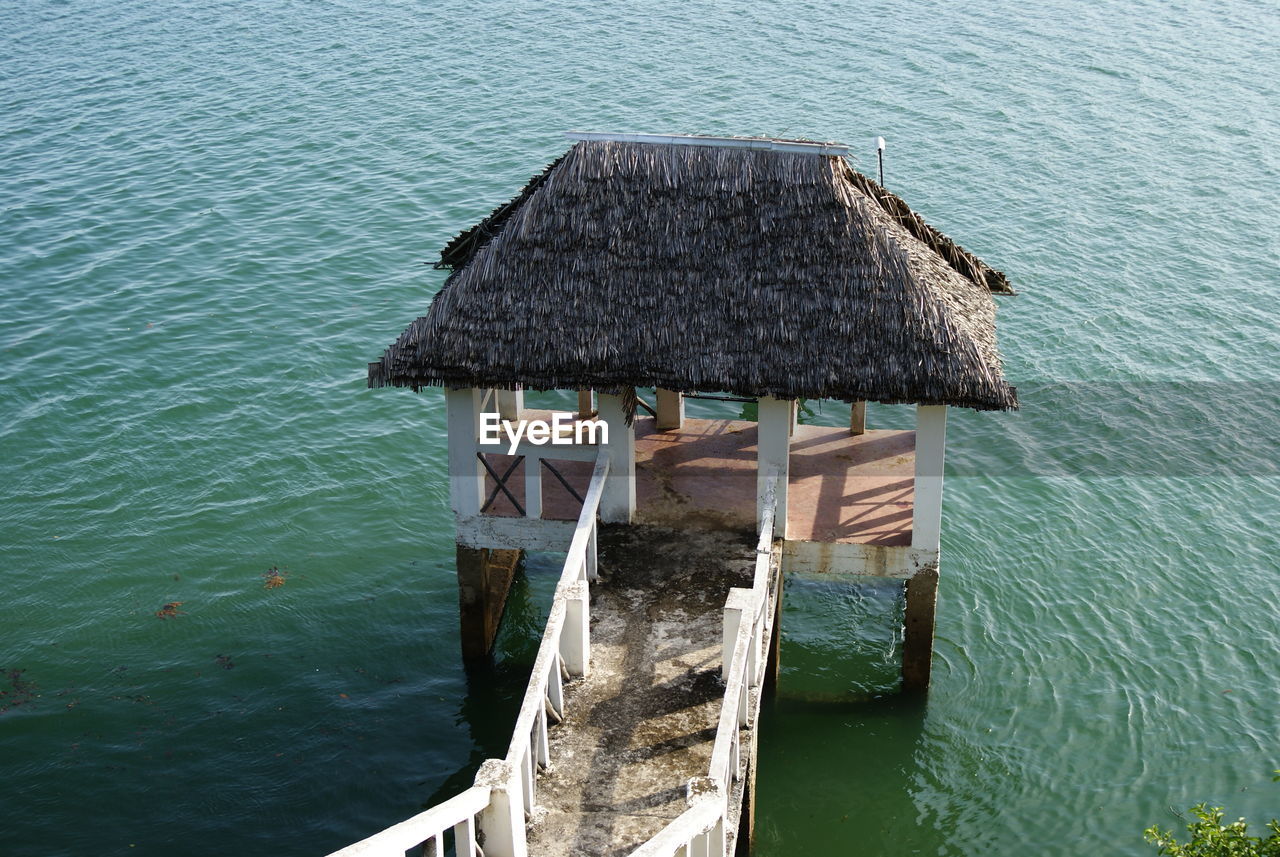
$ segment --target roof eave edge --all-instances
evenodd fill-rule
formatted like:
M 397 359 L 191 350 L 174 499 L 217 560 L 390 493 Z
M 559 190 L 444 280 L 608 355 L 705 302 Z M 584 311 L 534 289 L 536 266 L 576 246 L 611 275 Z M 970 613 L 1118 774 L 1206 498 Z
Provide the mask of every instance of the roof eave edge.
M 566 131 L 565 136 L 572 141 L 595 141 L 685 145 L 711 147 L 736 148 L 842 156 L 849 155 L 849 146 L 842 144 L 792 141 L 767 138 L 746 138 L 694 135 L 681 135 L 627 132 L 592 132 Z

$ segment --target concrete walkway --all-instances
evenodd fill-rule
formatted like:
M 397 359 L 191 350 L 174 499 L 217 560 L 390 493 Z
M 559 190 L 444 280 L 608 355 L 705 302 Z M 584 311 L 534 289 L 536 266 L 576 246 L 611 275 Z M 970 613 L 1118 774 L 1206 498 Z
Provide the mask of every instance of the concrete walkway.
M 707 774 L 724 687 L 720 679 L 723 609 L 729 587 L 751 585 L 755 537 L 752 533 L 707 532 L 639 526 L 601 526 L 599 544 L 600 580 L 591 586 L 591 675 L 567 686 L 566 720 L 549 731 L 552 767 L 539 775 L 537 801 L 528 831 L 531 856 L 627 855 L 684 811 L 686 781 Z

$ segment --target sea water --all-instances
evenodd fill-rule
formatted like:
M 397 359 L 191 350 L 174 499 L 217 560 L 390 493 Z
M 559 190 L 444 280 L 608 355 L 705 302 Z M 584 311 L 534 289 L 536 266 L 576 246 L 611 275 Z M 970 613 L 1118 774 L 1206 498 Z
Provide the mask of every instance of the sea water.
M 428 306 L 443 277 L 424 263 L 566 149 L 565 129 L 773 135 L 848 142 L 860 169 L 875 171 L 874 136 L 887 138 L 885 181 L 936 226 L 1007 274 L 1022 296 L 999 299 L 1000 340 L 1021 413 L 952 413 L 934 683 L 927 705 L 895 695 L 898 603 L 895 589 L 793 580 L 787 591 L 780 695 L 763 710 L 757 832 L 760 855 L 1150 855 L 1140 831 L 1203 799 L 1258 822 L 1280 813 L 1280 707 L 1277 444 L 1280 16 L 1267 0 L 896 4 L 525 2 L 61 2 L 30 0 L 0 5 L 0 855 L 326 854 L 464 788 L 481 759 L 503 755 L 559 565 L 555 555 L 532 555 L 513 592 L 493 668 L 469 677 L 461 670 L 440 391 L 365 390 L 365 366 Z M 872 406 L 871 426 L 909 425 L 909 410 Z M 807 403 L 806 420 L 839 423 L 833 403 Z

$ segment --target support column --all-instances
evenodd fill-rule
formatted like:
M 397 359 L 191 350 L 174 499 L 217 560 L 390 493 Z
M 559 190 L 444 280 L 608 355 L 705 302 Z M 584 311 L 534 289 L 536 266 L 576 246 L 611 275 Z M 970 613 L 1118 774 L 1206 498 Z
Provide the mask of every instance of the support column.
M 516 421 L 520 419 L 524 406 L 524 400 L 523 389 L 509 390 L 497 389 L 495 394 L 497 410 L 502 420 Z
M 925 562 L 907 583 L 903 647 L 903 688 L 905 692 L 920 693 L 927 691 L 930 684 L 939 572 L 938 557 L 939 553 L 945 452 L 946 407 L 942 406 L 921 406 L 917 407 L 914 501 L 912 547 L 932 553 L 932 560 Z
M 622 397 L 597 393 L 597 406 L 600 419 L 606 423 L 608 432 L 607 448 L 610 458 L 610 471 L 605 483 L 599 510 L 601 520 L 608 523 L 630 523 L 634 518 L 636 502 L 635 459 L 635 434 L 633 426 L 627 424 Z
M 864 434 L 866 430 L 866 401 L 857 401 L 852 403 L 850 425 L 851 434 L 856 436 Z
M 579 419 L 588 419 L 594 414 L 595 410 L 592 399 L 592 390 L 579 390 L 577 394 L 578 402 L 578 411 L 577 415 Z
M 922 693 L 927 691 L 930 683 L 939 572 L 936 563 L 923 568 L 907 581 L 903 649 L 903 691 L 911 693 Z
M 656 429 L 660 431 L 678 430 L 682 427 L 684 416 L 684 396 L 678 392 L 657 388 L 656 393 Z
M 761 524 L 768 476 L 772 473 L 778 473 L 774 538 L 787 538 L 787 492 L 789 472 L 789 452 L 794 403 L 790 400 L 760 397 L 758 401 L 758 472 L 757 495 L 757 527 Z
M 457 545 L 457 569 L 459 592 L 461 646 L 464 662 L 471 663 L 482 661 L 489 656 L 500 625 L 511 583 L 522 558 L 522 550 L 478 549 Z
M 916 423 L 914 501 L 912 547 L 935 551 L 939 549 L 945 452 L 946 409 L 942 406 L 918 406 Z
M 445 389 L 451 506 L 457 519 L 479 515 L 484 496 L 484 470 L 476 454 L 479 435 L 479 419 L 481 391 L 473 388 Z

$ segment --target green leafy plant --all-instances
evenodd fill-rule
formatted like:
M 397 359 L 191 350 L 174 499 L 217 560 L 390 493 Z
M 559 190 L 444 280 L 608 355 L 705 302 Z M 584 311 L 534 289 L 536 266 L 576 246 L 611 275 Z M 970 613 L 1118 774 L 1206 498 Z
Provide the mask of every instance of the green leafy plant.
M 1224 811 L 1222 807 L 1209 808 L 1204 802 L 1190 809 L 1194 819 L 1185 827 L 1192 838 L 1184 844 L 1179 842 L 1171 831 L 1165 831 L 1154 825 L 1143 832 L 1146 841 L 1158 847 L 1160 855 L 1167 857 L 1280 857 L 1280 821 L 1273 819 L 1266 824 L 1270 834 L 1265 838 L 1248 835 L 1246 822 L 1241 818 L 1230 824 L 1223 825 Z M 1273 779 L 1280 783 L 1280 770 Z

